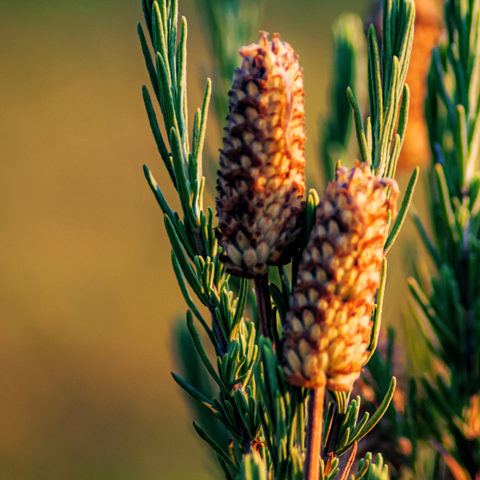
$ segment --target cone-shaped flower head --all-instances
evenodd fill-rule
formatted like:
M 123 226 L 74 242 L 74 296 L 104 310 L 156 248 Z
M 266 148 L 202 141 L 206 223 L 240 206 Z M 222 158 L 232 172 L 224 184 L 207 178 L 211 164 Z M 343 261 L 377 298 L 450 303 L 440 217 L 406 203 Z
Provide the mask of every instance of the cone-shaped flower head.
M 371 319 L 375 298 L 380 282 L 384 255 L 383 248 L 388 234 L 387 217 L 389 209 L 394 216 L 398 187 L 394 180 L 373 176 L 368 165 L 358 163 L 352 170 L 342 167 L 336 171 L 336 180 L 328 184 L 325 195 L 317 209 L 316 223 L 313 228 L 299 268 L 298 281 L 293 293 L 283 336 L 284 368 L 288 382 L 310 388 L 325 386 L 330 390 L 350 391 L 368 357 L 367 349 L 370 342 L 373 323 Z M 386 186 L 390 186 L 390 194 L 387 198 Z
M 243 58 L 242 66 L 235 71 L 232 89 L 229 94 L 229 113 L 225 130 L 224 147 L 221 151 L 216 203 L 219 219 L 219 231 L 220 243 L 227 253 L 221 258 L 230 273 L 243 277 L 251 277 L 266 274 L 269 264 L 279 264 L 289 259 L 290 248 L 298 234 L 297 221 L 302 210 L 302 199 L 305 189 L 304 166 L 304 145 L 305 139 L 303 78 L 296 54 L 290 45 L 281 41 L 276 34 L 269 43 L 266 33 L 262 33 L 259 43 L 241 47 L 240 54 Z

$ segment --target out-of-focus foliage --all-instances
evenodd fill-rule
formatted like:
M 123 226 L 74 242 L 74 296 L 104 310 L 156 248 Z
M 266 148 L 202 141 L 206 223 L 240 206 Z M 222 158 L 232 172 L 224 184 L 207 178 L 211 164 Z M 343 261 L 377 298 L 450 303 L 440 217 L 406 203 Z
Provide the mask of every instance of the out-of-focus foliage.
M 346 93 L 348 87 L 352 88 L 362 100 L 366 92 L 364 87 L 365 83 L 366 43 L 363 22 L 359 16 L 352 14 L 344 14 L 335 22 L 332 32 L 334 57 L 332 70 L 333 74 L 330 89 L 330 107 L 328 116 L 323 122 L 321 148 L 321 157 L 325 181 L 334 180 L 334 173 L 336 162 L 340 160 L 345 163 L 349 157 L 352 123 L 351 108 Z
M 410 282 L 412 297 L 412 314 L 429 356 L 433 356 L 433 362 L 424 362 L 424 371 L 414 373 L 409 382 L 405 382 L 403 402 L 395 408 L 393 403 L 383 420 L 385 454 L 388 460 L 397 465 L 395 474 L 407 478 L 474 480 L 480 478 L 480 189 L 479 155 L 480 135 L 479 23 L 480 3 L 474 0 L 466 2 L 449 0 L 444 5 L 446 32 L 433 52 L 428 81 L 428 94 L 425 106 L 433 164 L 428 176 L 430 212 L 433 234 L 429 235 L 418 215 L 414 212 L 413 219 L 427 253 L 432 275 L 429 279 L 419 267 Z M 376 399 L 385 389 L 385 379 L 393 374 L 394 361 L 392 355 L 393 339 L 390 335 L 385 354 L 376 353 L 369 365 L 368 381 Z M 413 359 L 416 355 L 412 349 L 410 354 Z
M 480 414 L 478 406 L 480 391 L 480 175 L 479 167 L 480 125 L 479 107 L 480 74 L 480 2 L 473 0 L 466 2 L 448 0 L 444 5 L 446 33 L 439 45 L 434 51 L 429 75 L 426 108 L 431 146 L 434 162 L 430 175 L 430 193 L 433 239 L 428 238 L 418 218 L 416 222 L 435 271 L 430 283 L 425 283 L 418 277 L 409 283 L 415 300 L 418 323 L 422 328 L 429 349 L 436 359 L 438 367 L 420 377 L 421 399 L 418 405 L 424 436 L 431 439 L 435 449 L 439 452 L 455 478 L 478 478 L 480 474 Z
M 238 51 L 240 47 L 257 40 L 259 24 L 265 7 L 265 0 L 196 0 L 197 8 L 204 25 L 203 31 L 211 52 L 213 71 L 213 81 L 216 86 L 213 92 L 213 102 L 216 115 L 222 127 L 228 113 L 228 93 L 231 87 L 234 69 L 239 66 L 239 58 Z

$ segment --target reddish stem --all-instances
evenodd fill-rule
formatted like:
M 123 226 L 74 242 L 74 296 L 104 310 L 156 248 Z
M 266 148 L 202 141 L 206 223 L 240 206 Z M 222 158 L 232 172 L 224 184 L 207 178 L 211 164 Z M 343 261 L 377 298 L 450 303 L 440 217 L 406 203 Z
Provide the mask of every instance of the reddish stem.
M 308 407 L 307 443 L 306 457 L 304 471 L 304 480 L 319 480 L 320 474 L 320 458 L 322 438 L 322 428 L 324 408 L 324 401 L 325 389 L 323 385 L 322 387 L 311 390 Z

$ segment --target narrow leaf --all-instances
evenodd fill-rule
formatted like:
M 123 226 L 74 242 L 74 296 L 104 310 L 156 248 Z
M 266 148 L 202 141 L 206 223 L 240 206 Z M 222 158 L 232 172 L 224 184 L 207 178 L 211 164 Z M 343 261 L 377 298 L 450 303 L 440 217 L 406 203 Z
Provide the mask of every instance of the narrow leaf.
M 222 449 L 219 444 L 209 436 L 200 426 L 197 422 L 193 422 L 193 426 L 201 438 L 205 440 L 215 451 L 222 459 L 227 464 L 231 467 L 238 471 L 238 467 L 232 460 L 226 452 Z
M 249 280 L 242 278 L 240 281 L 240 289 L 238 299 L 236 306 L 234 317 L 231 328 L 234 333 L 235 328 L 239 323 L 241 321 L 245 306 L 248 295 L 249 287 Z
M 349 450 L 352 445 L 356 442 L 358 442 L 363 438 L 373 429 L 383 416 L 388 408 L 393 397 L 395 391 L 396 385 L 396 378 L 392 377 L 389 389 L 386 394 L 382 402 L 379 407 L 375 413 L 371 418 L 361 429 L 357 429 L 353 437 L 348 444 L 335 453 L 339 456 Z
M 147 87 L 143 85 L 142 90 L 144 102 L 148 117 L 150 125 L 158 150 L 164 163 L 168 173 L 175 188 L 177 183 L 176 180 L 171 159 L 161 134 L 156 115 Z
M 442 211 L 447 232 L 449 233 L 450 238 L 454 245 L 458 245 L 460 241 L 460 236 L 457 227 L 454 213 L 452 207 L 447 183 L 442 165 L 437 163 L 435 166 L 436 177 Z
M 192 314 L 189 309 L 187 312 L 187 325 L 193 341 L 198 353 L 202 360 L 205 366 L 213 379 L 224 393 L 228 396 L 230 395 L 230 392 L 226 386 L 217 373 L 215 369 L 210 361 L 206 352 L 203 346 L 201 339 L 195 326 L 193 323 L 193 318 Z
M 157 74 L 154 66 L 149 48 L 141 25 L 139 22 L 137 25 L 137 32 L 140 40 L 142 51 L 147 69 L 153 89 L 158 102 L 160 105 L 161 100 L 158 82 Z
M 188 153 L 188 122 L 187 99 L 186 65 L 187 53 L 186 40 L 187 42 L 187 25 L 185 17 L 182 17 L 181 32 L 179 43 L 177 49 L 177 59 L 176 63 L 177 73 L 177 84 L 175 98 L 175 102 L 177 110 L 177 117 L 179 120 L 180 131 L 183 145 L 185 145 L 187 155 Z
M 456 159 L 456 163 L 458 167 L 461 187 L 463 190 L 465 187 L 466 173 L 468 161 L 468 151 L 467 130 L 465 108 L 461 105 L 457 105 L 455 110 L 456 116 L 455 143 Z
M 397 217 L 387 239 L 384 249 L 384 254 L 386 255 L 392 246 L 395 241 L 406 218 L 413 195 L 414 191 L 419 175 L 419 169 L 420 168 L 416 167 L 413 172 L 411 176 Z
M 386 282 L 387 266 L 387 260 L 388 259 L 384 258 L 382 267 L 381 278 L 380 284 L 377 297 L 377 307 L 376 305 L 373 321 L 374 325 L 373 325 L 370 344 L 367 350 L 370 352 L 365 364 L 369 361 L 375 350 L 377 346 L 381 323 L 381 319 Z
M 199 321 L 205 330 L 209 337 L 213 345 L 215 345 L 215 340 L 213 334 L 211 330 L 206 323 L 196 306 L 189 294 L 186 284 L 183 277 L 182 271 L 176 256 L 172 249 L 172 263 L 177 280 L 184 298 L 188 306 L 195 316 Z
M 200 127 L 199 131 L 198 140 L 194 154 L 195 162 L 198 169 L 197 178 L 199 182 L 202 175 L 202 155 L 205 136 L 207 124 L 208 110 L 211 96 L 212 87 L 211 80 L 207 78 L 207 82 L 202 106 L 201 114 Z
M 186 392 L 196 401 L 216 415 L 217 411 L 213 406 L 212 402 L 199 392 L 193 387 L 184 380 L 177 374 L 174 372 L 170 373 L 174 379 L 179 386 Z
M 179 238 L 176 232 L 171 219 L 165 214 L 164 219 L 165 225 L 169 239 L 176 256 L 181 268 L 183 274 L 188 283 L 198 297 L 204 305 L 208 305 L 208 300 L 205 296 L 203 289 L 193 269 L 186 256 Z
M 363 127 L 363 122 L 361 112 L 358 103 L 352 90 L 349 86 L 347 89 L 347 96 L 353 111 L 354 120 L 357 140 L 358 145 L 360 153 L 361 160 L 369 165 L 372 160 L 367 157 L 367 143 Z
M 170 143 L 172 150 L 173 163 L 177 182 L 177 191 L 178 191 L 183 213 L 190 223 L 190 227 L 197 225 L 197 220 L 194 212 L 192 208 L 190 186 L 188 182 L 185 169 L 185 165 L 182 160 L 182 153 L 179 139 L 176 131 L 173 127 L 170 131 Z

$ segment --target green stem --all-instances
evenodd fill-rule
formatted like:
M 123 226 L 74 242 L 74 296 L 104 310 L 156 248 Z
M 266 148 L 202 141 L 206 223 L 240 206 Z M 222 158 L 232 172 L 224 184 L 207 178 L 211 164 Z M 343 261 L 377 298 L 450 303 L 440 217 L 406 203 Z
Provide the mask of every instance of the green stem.
M 338 403 L 331 423 L 329 432 L 328 432 L 322 457 L 326 465 L 325 469 L 326 473 L 330 473 L 330 467 L 335 456 L 335 449 L 338 439 L 341 425 L 343 421 L 345 415 L 338 412 L 339 410 Z
M 222 357 L 226 354 L 228 349 L 228 345 L 227 341 L 224 336 L 217 317 L 215 308 L 211 307 L 209 310 L 211 314 L 212 320 L 213 329 L 214 329 L 217 340 L 218 349 Z
M 266 338 L 272 339 L 270 324 L 272 307 L 271 309 L 271 303 L 268 278 L 268 271 L 266 274 L 254 277 L 254 284 L 257 303 L 260 333 Z

